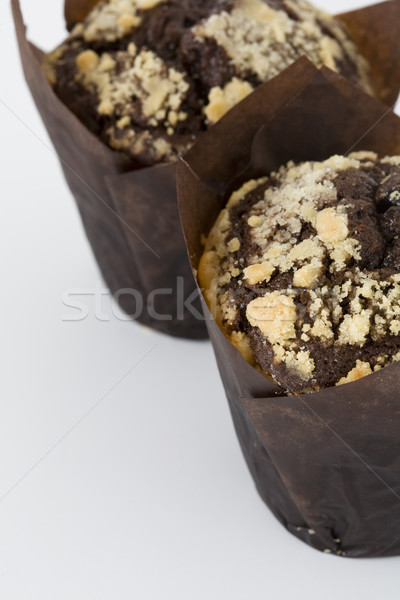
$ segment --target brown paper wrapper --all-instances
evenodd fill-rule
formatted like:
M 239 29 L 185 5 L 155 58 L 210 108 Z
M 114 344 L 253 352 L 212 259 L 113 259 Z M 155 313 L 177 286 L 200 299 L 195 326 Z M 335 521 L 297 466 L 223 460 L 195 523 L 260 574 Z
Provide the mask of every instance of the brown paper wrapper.
M 64 12 L 66 24 L 68 29 L 72 29 L 73 26 L 84 19 L 88 14 L 93 7 L 100 1 L 98 0 L 65 0 Z
M 400 363 L 395 364 L 356 382 L 302 396 L 285 396 L 281 389 L 250 366 L 224 336 L 204 305 L 208 327 L 242 450 L 261 496 L 276 516 L 290 532 L 316 549 L 352 557 L 400 555 Z M 178 165 L 178 193 L 182 223 L 192 266 L 195 274 L 203 248 L 200 242 L 201 235 L 207 235 L 217 215 L 226 202 L 230 190 L 245 179 L 271 171 L 290 160 L 323 160 L 336 153 L 345 154 L 351 150 L 370 149 L 382 155 L 400 153 L 400 120 L 386 107 L 328 69 L 317 70 L 305 57 L 273 80 L 261 87 L 203 137 Z
M 108 148 L 85 128 L 56 97 L 44 77 L 40 67 L 42 52 L 27 42 L 18 0 L 12 0 L 13 11 L 22 61 L 27 82 L 58 154 L 68 183 L 76 200 L 86 232 L 106 283 L 124 310 L 148 326 L 171 335 L 199 339 L 207 336 L 198 301 L 192 301 L 192 295 L 196 288 L 190 270 L 179 222 L 175 186 L 175 164 L 146 168 L 125 163 L 119 155 Z M 400 0 L 390 1 L 342 16 L 362 50 L 371 60 L 373 75 L 379 96 L 392 103 L 400 91 L 400 41 L 397 31 L 400 20 Z M 65 0 L 65 13 L 69 27 L 82 18 L 96 2 L 92 0 Z M 241 122 L 247 125 L 246 115 L 240 115 Z M 154 290 L 161 290 L 154 297 Z M 185 307 L 185 299 L 191 299 Z M 146 309 L 140 310 L 143 302 Z
M 84 227 L 106 283 L 124 310 L 143 324 L 170 335 L 198 339 L 206 338 L 206 330 L 198 297 L 193 301 L 196 288 L 187 258 L 177 207 L 175 175 L 176 165 L 170 164 L 146 168 L 134 168 L 90 133 L 55 95 L 41 69 L 42 52 L 28 42 L 18 0 L 12 0 L 13 13 L 21 57 L 26 80 L 60 160 L 66 179 L 78 205 Z
M 360 51 L 367 60 L 371 66 L 371 78 L 378 99 L 390 106 L 396 102 L 400 87 L 400 39 L 399 35 L 400 23 L 400 0 L 391 0 L 377 4 L 361 9 L 338 15 L 339 19 L 343 22 Z

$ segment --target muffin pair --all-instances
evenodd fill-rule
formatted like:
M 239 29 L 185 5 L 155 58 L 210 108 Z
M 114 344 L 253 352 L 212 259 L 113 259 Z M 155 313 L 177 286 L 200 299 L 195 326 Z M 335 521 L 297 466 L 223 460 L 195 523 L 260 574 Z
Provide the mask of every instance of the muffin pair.
M 398 456 L 400 409 L 398 394 L 400 255 L 398 237 L 400 230 L 400 126 L 390 109 L 372 97 L 394 104 L 400 85 L 398 29 L 400 5 L 394 0 L 334 19 L 300 0 L 209 0 L 200 4 L 187 0 L 124 0 L 65 2 L 72 30 L 66 41 L 46 56 L 27 43 L 17 0 L 12 0 L 25 76 L 55 145 L 106 282 L 127 312 L 144 324 L 172 335 L 200 338 L 207 334 L 196 303 L 192 268 L 211 308 L 203 310 L 243 452 L 262 498 L 290 532 L 317 549 L 342 555 L 369 556 L 400 554 Z M 175 184 L 178 188 L 184 240 L 179 218 Z
M 371 67 L 358 49 L 345 26 L 341 22 L 304 1 L 230 0 L 209 0 L 200 4 L 190 0 L 105 0 L 87 4 L 88 15 L 74 25 L 66 41 L 44 58 L 43 67 L 49 82 L 60 99 L 96 137 L 126 160 L 129 169 L 137 169 L 175 161 L 187 151 L 203 133 L 223 118 L 231 108 L 241 101 L 263 83 L 275 77 L 302 56 L 306 56 L 318 67 L 326 66 L 342 75 L 368 93 L 378 95 L 380 91 L 374 85 Z M 66 5 L 68 15 L 82 17 L 82 4 L 72 3 Z M 233 332 L 236 340 L 240 339 L 244 325 L 240 324 L 240 331 Z M 366 369 L 367 361 L 361 361 Z M 282 245 L 281 252 L 288 250 Z

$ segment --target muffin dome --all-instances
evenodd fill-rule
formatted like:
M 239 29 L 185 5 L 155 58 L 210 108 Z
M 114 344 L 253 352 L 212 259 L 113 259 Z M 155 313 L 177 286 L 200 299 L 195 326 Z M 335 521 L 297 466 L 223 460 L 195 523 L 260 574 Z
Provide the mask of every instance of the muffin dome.
M 84 21 L 75 26 L 67 40 L 45 58 L 44 69 L 57 95 L 91 131 L 111 147 L 146 165 L 173 160 L 190 148 L 198 135 L 221 118 L 226 112 L 262 83 L 275 76 L 305 54 L 316 66 L 327 65 L 371 93 L 367 65 L 339 22 L 303 0 L 132 0 L 109 0 L 99 2 Z
M 199 267 L 200 282 L 211 310 L 224 332 L 249 362 L 271 377 L 289 393 L 303 393 L 353 381 L 400 359 L 400 157 L 379 158 L 373 152 L 358 152 L 345 157 L 334 156 L 323 162 L 290 163 L 264 179 L 249 181 L 233 194 L 210 233 Z

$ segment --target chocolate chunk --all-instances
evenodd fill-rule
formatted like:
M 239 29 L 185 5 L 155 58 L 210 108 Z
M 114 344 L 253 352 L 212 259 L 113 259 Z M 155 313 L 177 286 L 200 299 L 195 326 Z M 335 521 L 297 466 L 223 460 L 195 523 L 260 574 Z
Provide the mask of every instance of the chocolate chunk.
M 143 10 L 139 12 L 141 19 L 140 26 L 134 29 L 129 38 L 139 47 L 145 46 L 153 51 L 164 60 L 175 62 L 182 62 L 182 39 L 186 32 L 190 32 L 191 28 L 204 19 L 223 10 L 228 11 L 232 9 L 233 0 L 204 0 L 200 2 L 193 0 L 171 0 L 161 3 L 149 10 Z M 123 41 L 122 46 L 126 45 Z
M 386 255 L 383 262 L 383 266 L 395 270 L 396 272 L 400 272 L 400 239 L 395 239 L 389 247 Z
M 378 211 L 382 213 L 389 209 L 392 206 L 400 206 L 400 169 L 396 168 L 394 172 L 392 173 L 381 183 L 376 192 L 375 199 Z
M 211 88 L 217 86 L 222 87 L 234 77 L 235 73 L 235 69 L 229 58 L 226 51 L 212 39 L 207 39 L 202 43 L 196 40 L 191 32 L 183 36 L 181 44 L 182 62 L 196 83 L 197 88 L 200 92 L 200 96 L 206 100 L 207 96 L 207 91 Z
M 334 181 L 335 186 L 337 190 L 339 199 L 345 198 L 354 199 L 373 199 L 378 184 L 374 177 L 367 171 L 354 169 L 349 169 L 338 173 Z
M 355 263 L 358 267 L 373 270 L 380 267 L 385 250 L 385 242 L 381 234 L 378 223 L 378 219 L 374 205 L 370 202 L 360 199 L 358 200 L 343 200 L 339 205 L 345 206 L 348 219 L 349 236 L 357 240 L 360 244 L 360 259 L 355 259 Z
M 388 239 L 392 239 L 396 237 L 400 237 L 400 207 L 391 207 L 382 215 L 381 222 L 381 228 L 383 233 Z

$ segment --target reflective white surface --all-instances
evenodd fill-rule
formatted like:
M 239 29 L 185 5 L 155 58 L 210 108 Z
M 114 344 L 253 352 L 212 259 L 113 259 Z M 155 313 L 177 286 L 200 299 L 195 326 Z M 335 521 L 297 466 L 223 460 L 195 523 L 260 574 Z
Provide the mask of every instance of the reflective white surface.
M 103 297 L 103 320 L 96 319 L 93 300 L 85 296 L 90 314 L 80 323 L 64 320 L 74 312 L 61 301 L 67 292 L 80 294 L 103 284 L 82 229 L 77 211 L 21 74 L 8 1 L 2 0 L 0 7 L 0 50 L 3 73 L 0 89 L 2 208 L 0 223 L 1 264 L 0 495 L 0 597 L 9 600 L 133 600 L 242 600 L 252 598 L 333 600 L 355 596 L 364 600 L 398 599 L 400 559 L 346 560 L 317 553 L 288 534 L 260 501 L 240 453 L 210 345 L 173 340 L 114 317 L 107 297 Z M 64 37 L 60 0 L 24 0 L 22 4 L 32 40 L 48 50 Z M 334 13 L 362 6 L 365 2 L 325 2 L 318 4 Z

